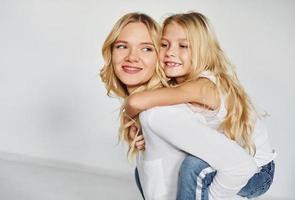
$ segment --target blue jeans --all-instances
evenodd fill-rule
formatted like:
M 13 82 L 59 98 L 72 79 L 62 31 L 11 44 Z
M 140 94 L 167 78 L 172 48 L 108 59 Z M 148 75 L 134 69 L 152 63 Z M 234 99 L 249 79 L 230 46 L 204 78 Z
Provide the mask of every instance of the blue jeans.
M 208 189 L 217 171 L 212 171 L 209 167 L 208 163 L 194 156 L 189 155 L 185 159 L 182 164 L 180 169 L 178 183 L 177 200 L 196 200 L 196 189 L 199 195 L 198 199 L 204 200 L 208 200 Z M 252 198 L 257 197 L 265 193 L 269 188 L 272 183 L 274 174 L 275 165 L 273 161 L 265 165 L 261 168 L 260 172 L 256 173 L 248 182 L 238 193 L 238 195 L 243 197 Z M 138 172 L 136 167 L 135 172 L 135 177 L 136 183 L 144 200 L 144 196 L 140 182 Z
M 216 174 L 216 171 L 212 171 L 212 169 L 209 164 L 202 160 L 194 156 L 190 155 L 186 157 L 181 166 L 179 176 L 178 183 L 177 200 L 195 200 L 197 195 L 198 195 L 197 199 L 208 200 L 208 189 L 213 179 Z M 259 196 L 265 193 L 269 188 L 273 181 L 275 166 L 274 162 L 272 160 L 271 162 L 263 166 L 259 172 L 253 175 L 246 185 L 239 191 L 237 195 L 248 198 L 254 198 Z
M 135 178 L 136 184 L 138 188 L 139 189 L 141 194 L 143 198 L 144 199 L 145 199 L 144 196 L 140 181 L 138 171 L 136 167 L 135 170 Z

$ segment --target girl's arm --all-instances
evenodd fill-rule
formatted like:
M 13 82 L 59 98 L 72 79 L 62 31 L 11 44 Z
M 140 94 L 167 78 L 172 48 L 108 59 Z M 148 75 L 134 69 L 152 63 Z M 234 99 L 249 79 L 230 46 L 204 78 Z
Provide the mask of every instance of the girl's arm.
M 202 105 L 208 108 L 213 110 L 219 107 L 220 101 L 218 93 L 214 83 L 206 78 L 200 78 L 195 81 L 189 82 L 174 88 L 162 88 L 150 91 L 146 91 L 137 93 L 130 96 L 127 100 L 125 106 L 125 110 L 129 116 L 133 118 L 136 115 L 142 111 L 153 107 L 160 106 L 171 105 L 183 103 L 193 103 Z

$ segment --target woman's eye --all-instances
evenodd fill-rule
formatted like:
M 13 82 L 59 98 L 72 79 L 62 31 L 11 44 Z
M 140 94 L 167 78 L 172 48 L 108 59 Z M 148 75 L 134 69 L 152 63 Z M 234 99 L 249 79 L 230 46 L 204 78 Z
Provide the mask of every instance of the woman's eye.
M 144 52 L 148 52 L 153 51 L 153 48 L 150 47 L 146 47 L 142 49 Z
M 119 44 L 115 46 L 117 49 L 126 49 L 127 47 L 128 46 L 121 44 Z

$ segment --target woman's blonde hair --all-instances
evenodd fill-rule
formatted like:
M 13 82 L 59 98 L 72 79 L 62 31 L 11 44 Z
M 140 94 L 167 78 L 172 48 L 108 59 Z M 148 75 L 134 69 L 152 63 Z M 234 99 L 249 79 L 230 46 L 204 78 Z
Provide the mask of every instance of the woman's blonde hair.
M 128 13 L 120 18 L 116 23 L 104 42 L 102 49 L 102 53 L 104 61 L 104 65 L 100 72 L 100 77 L 105 84 L 108 96 L 116 96 L 125 101 L 129 94 L 126 85 L 119 80 L 114 71 L 114 68 L 112 64 L 112 56 L 113 46 L 120 34 L 123 29 L 127 24 L 132 23 L 142 23 L 146 26 L 148 30 L 156 51 L 157 55 L 159 55 L 159 46 L 160 36 L 161 32 L 160 27 L 157 22 L 147 15 L 142 13 Z M 123 103 L 120 112 L 120 117 L 119 140 L 125 140 L 129 146 L 128 155 L 129 160 L 139 151 L 134 147 L 135 143 L 129 134 L 129 130 L 132 124 L 136 123 L 140 131 L 140 126 L 138 116 L 134 119 L 128 120 L 128 116 L 124 113 L 124 105 Z M 160 64 L 159 59 L 155 68 L 155 72 L 147 83 L 140 86 L 131 92 L 133 93 L 159 88 L 165 85 L 167 86 L 165 75 Z
M 202 71 L 210 71 L 217 77 L 217 84 L 216 84 L 218 92 L 224 96 L 227 110 L 227 114 L 224 120 L 220 126 L 220 131 L 224 132 L 225 135 L 231 139 L 236 141 L 239 145 L 248 150 L 250 154 L 255 154 L 255 146 L 252 140 L 252 134 L 256 118 L 256 112 L 248 96 L 238 80 L 234 67 L 227 59 L 219 44 L 212 28 L 209 23 L 208 19 L 203 14 L 196 12 L 189 12 L 191 13 L 177 14 L 173 15 L 165 19 L 163 23 L 163 31 L 168 24 L 175 23 L 181 26 L 186 32 L 189 45 L 192 57 L 192 69 L 185 82 L 195 80 L 197 79 Z

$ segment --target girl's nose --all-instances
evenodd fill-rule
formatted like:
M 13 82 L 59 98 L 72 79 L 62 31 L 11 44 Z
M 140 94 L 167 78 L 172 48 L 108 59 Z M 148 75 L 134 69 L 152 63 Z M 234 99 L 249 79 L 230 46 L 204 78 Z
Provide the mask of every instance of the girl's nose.
M 168 57 L 176 57 L 176 52 L 174 48 L 172 47 L 171 47 L 167 50 L 166 55 Z

